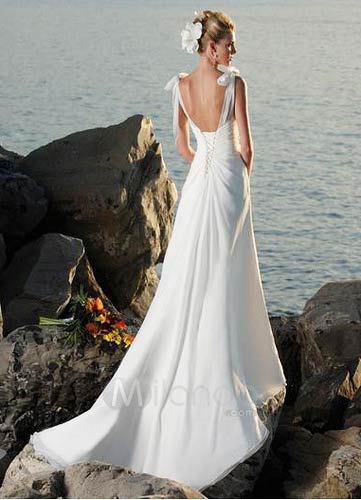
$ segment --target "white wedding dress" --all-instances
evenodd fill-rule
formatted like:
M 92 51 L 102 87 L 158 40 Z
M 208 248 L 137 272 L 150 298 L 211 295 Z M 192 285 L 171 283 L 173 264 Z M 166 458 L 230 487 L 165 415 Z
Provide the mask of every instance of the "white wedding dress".
M 234 113 L 236 68 L 219 65 L 221 74 L 217 82 L 226 87 L 219 125 L 216 131 L 202 131 L 193 123 L 184 106 L 178 84 L 184 72 L 174 76 L 164 88 L 173 94 L 173 129 L 176 136 L 178 129 L 178 105 L 182 106 L 197 140 L 197 151 L 182 189 L 172 233 L 163 264 L 161 278 L 155 295 L 140 329 L 114 375 L 90 409 L 66 422 L 32 434 L 30 440 L 37 454 L 42 455 L 57 468 L 87 460 L 97 460 L 127 467 L 135 471 L 173 479 L 200 490 L 217 482 L 261 447 L 269 435 L 269 431 L 259 417 L 256 408 L 285 387 L 286 381 L 275 344 L 264 299 L 252 222 L 250 186 L 247 170 L 234 146 Z

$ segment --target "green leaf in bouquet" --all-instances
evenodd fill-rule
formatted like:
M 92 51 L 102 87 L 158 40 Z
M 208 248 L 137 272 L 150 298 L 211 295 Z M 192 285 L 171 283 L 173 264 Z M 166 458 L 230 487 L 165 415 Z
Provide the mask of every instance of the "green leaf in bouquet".
M 77 318 L 75 318 L 66 325 L 64 335 L 65 344 L 70 346 L 75 347 L 85 339 L 87 335 L 86 329 L 82 325 L 81 321 Z
M 49 325 L 57 325 L 64 326 L 68 324 L 69 320 L 68 318 L 52 318 L 44 316 L 39 316 L 39 320 L 38 324 L 42 326 Z

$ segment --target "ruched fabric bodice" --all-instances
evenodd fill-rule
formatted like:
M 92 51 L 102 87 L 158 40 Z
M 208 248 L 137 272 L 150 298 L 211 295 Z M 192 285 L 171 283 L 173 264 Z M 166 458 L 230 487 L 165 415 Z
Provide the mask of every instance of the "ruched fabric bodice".
M 240 157 L 236 147 L 236 142 L 234 120 L 228 119 L 225 123 L 218 128 L 216 132 L 203 132 L 197 127 L 192 126 L 197 142 L 197 146 L 196 155 L 193 161 L 198 160 L 202 166 L 202 159 L 204 159 L 204 173 L 208 174 L 210 169 L 216 164 L 225 159 L 237 162 L 240 162 Z

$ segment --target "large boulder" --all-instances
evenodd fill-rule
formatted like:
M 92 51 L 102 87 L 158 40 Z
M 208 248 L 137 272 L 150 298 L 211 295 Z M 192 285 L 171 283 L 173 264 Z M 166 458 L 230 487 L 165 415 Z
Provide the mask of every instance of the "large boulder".
M 23 157 L 23 155 L 21 155 L 15 152 L 8 150 L 7 150 L 0 145 L 0 171 L 3 170 L 7 172 L 10 170 L 11 171 L 16 171 L 18 163 Z
M 141 115 L 135 115 L 120 124 L 77 132 L 52 142 L 33 151 L 20 161 L 19 168 L 42 186 L 50 203 L 47 216 L 38 232 L 57 231 L 82 239 L 85 245 L 87 254 L 100 284 L 117 308 L 129 307 L 142 318 L 148 309 L 159 280 L 154 266 L 163 260 L 172 230 L 173 209 L 177 200 L 177 190 L 163 161 L 161 145 L 156 141 L 151 120 Z
M 33 230 L 37 227 L 47 212 L 48 202 L 44 194 L 44 190 L 29 176 L 22 173 L 0 169 L 0 197 L 1 201 L 0 222 L 0 232 L 10 239 L 15 238 L 22 240 Z
M 321 287 L 315 295 L 307 301 L 303 312 L 299 317 L 297 325 L 298 339 L 301 349 L 301 361 L 302 383 L 310 376 L 323 373 L 329 370 L 353 361 L 361 354 L 361 280 L 346 280 L 338 282 L 331 282 Z
M 128 468 L 96 461 L 85 462 L 68 466 L 63 470 L 56 470 L 44 460 L 34 454 L 34 450 L 31 444 L 27 444 L 22 451 L 11 464 L 7 471 L 2 488 L 0 488 L 0 498 L 135 498 L 205 498 L 202 494 L 176 481 L 147 474 L 137 473 Z
M 360 498 L 361 488 L 361 429 L 357 427 L 352 427 L 346 430 L 328 431 L 323 434 L 311 432 L 301 427 L 289 425 L 280 425 L 275 439 L 273 443 L 274 460 L 278 459 L 284 466 L 277 479 L 282 483 L 282 490 L 279 498 Z
M 42 236 L 38 239 L 23 246 L 15 255 L 8 266 L 0 276 L 0 293 L 4 325 L 4 335 L 18 327 L 28 324 L 38 323 L 39 315 L 54 317 L 58 317 L 71 299 L 71 286 L 77 266 L 84 254 L 84 245 L 80 239 L 56 233 L 50 233 Z
M 298 343 L 297 330 L 298 315 L 291 315 L 289 316 L 271 316 L 270 321 L 276 344 L 287 382 L 286 403 L 291 404 L 295 401 L 301 384 L 301 358 L 300 347 Z
M 349 364 L 335 368 L 324 373 L 310 377 L 306 381 L 301 387 L 293 409 L 294 417 L 293 422 L 303 426 L 312 431 L 324 431 L 328 429 L 341 429 L 344 424 L 346 410 L 356 396 L 357 392 L 361 387 L 361 357 L 358 360 Z

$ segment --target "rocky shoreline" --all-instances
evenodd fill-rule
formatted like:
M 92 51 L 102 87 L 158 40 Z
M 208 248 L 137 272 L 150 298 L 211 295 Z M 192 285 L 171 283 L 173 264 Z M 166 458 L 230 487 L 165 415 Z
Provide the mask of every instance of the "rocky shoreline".
M 309 299 L 300 315 L 269 317 L 287 380 L 287 392 L 276 395 L 258 412 L 270 431 L 270 437 L 262 448 L 223 479 L 200 493 L 174 481 L 135 472 L 125 468 L 93 461 L 67 467 L 59 472 L 35 455 L 28 441 L 30 433 L 67 420 L 87 410 L 98 396 L 122 360 L 123 351 L 90 344 L 66 349 L 59 340 L 59 326 L 39 326 L 38 316 L 67 317 L 69 303 L 82 284 L 89 293 L 99 296 L 109 309 L 126 317 L 129 330 L 136 334 L 150 304 L 158 283 L 155 267 L 163 259 L 171 233 L 177 192 L 163 160 L 161 145 L 155 140 L 151 119 L 137 114 L 119 125 L 78 132 L 52 142 L 23 157 L 0 147 L 0 318 L 0 432 L 0 498 L 361 498 L 361 279 L 326 283 Z

